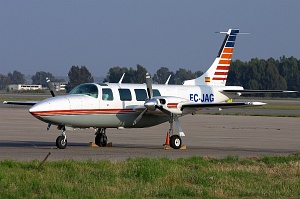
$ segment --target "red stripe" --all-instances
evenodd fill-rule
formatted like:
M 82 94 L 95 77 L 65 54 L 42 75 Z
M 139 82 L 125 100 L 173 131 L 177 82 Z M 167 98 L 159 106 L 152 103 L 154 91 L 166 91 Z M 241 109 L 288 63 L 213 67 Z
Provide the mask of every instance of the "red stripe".
M 217 66 L 217 69 L 215 70 L 229 70 L 229 67 L 231 66 Z
M 169 108 L 177 108 L 178 103 L 168 103 L 167 106 Z
M 219 64 L 230 64 L 231 60 L 222 60 L 222 58 L 219 62 Z
M 214 75 L 228 75 L 228 72 L 215 72 Z
M 227 78 L 228 77 L 224 78 L 218 77 L 213 77 L 213 80 L 226 80 Z
M 61 110 L 45 111 L 41 111 L 31 112 L 32 115 L 37 116 L 43 116 L 60 115 L 73 115 L 98 114 L 119 114 L 130 113 L 134 113 L 136 112 L 132 109 L 87 109 L 83 110 Z

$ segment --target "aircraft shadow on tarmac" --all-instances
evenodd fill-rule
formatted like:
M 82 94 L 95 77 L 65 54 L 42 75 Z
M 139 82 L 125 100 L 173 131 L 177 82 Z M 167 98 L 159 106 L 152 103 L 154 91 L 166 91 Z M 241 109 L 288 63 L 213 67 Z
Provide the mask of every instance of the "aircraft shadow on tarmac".
M 185 150 L 165 150 L 168 151 L 172 151 L 178 153 L 192 153 L 196 151 L 212 151 L 231 154 L 231 152 L 247 153 L 248 152 L 261 153 L 284 154 L 290 154 L 297 153 L 297 151 L 280 149 L 251 148 L 229 147 L 210 147 L 192 146 Z M 49 149 L 49 148 L 53 149 L 57 149 L 57 148 L 54 142 L 48 142 L 26 141 L 18 141 L 6 140 L 2 140 L 0 143 L 0 148 L 10 147 L 13 148 L 35 148 L 39 149 L 44 148 Z M 99 149 L 103 149 L 108 148 L 112 149 L 114 148 L 119 149 L 138 150 L 163 150 L 164 147 L 161 145 L 148 145 L 126 144 L 115 144 L 111 147 L 91 147 L 86 143 L 68 143 L 69 148 L 80 147 Z
M 37 147 L 35 148 L 43 147 L 56 148 L 56 146 L 54 142 L 44 142 L 38 141 L 40 142 L 32 141 L 17 141 L 7 140 L 3 140 L 1 141 L 0 142 L 0 148 L 3 147 L 14 147 L 18 148 L 29 147 Z M 85 143 L 70 143 L 69 146 L 87 146 L 87 144 Z

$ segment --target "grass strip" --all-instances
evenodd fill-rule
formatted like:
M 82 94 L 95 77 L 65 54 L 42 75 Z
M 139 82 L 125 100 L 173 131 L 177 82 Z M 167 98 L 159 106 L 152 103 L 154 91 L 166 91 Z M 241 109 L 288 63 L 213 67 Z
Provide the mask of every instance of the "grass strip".
M 228 157 L 223 159 L 219 159 L 204 157 L 196 157 L 172 160 L 168 159 L 154 159 L 146 158 L 130 159 L 121 162 L 109 161 L 76 161 L 72 160 L 53 162 L 46 162 L 41 166 L 40 161 L 20 162 L 8 160 L 0 162 L 0 198 L 120 198 L 234 198 L 238 197 L 265 198 L 297 198 L 300 194 L 300 153 L 295 155 L 254 158 L 248 158 Z

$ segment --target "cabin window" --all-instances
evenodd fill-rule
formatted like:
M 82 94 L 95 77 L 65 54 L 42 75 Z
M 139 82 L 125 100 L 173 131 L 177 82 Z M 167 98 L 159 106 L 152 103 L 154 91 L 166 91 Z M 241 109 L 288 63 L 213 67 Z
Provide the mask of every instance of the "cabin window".
M 160 90 L 154 89 L 153 90 L 153 97 L 157 96 L 161 96 L 160 92 L 158 91 Z
M 147 94 L 145 89 L 134 89 L 136 97 L 136 100 L 139 101 L 145 101 L 147 98 Z
M 102 88 L 102 100 L 107 101 L 112 101 L 113 99 L 113 94 L 111 89 L 107 88 Z
M 131 93 L 129 89 L 119 89 L 120 99 L 122 101 L 131 101 L 132 99 Z
M 70 94 L 82 94 L 91 96 L 95 98 L 99 97 L 98 96 L 98 89 L 96 85 L 92 84 L 82 84 L 72 89 L 69 93 Z

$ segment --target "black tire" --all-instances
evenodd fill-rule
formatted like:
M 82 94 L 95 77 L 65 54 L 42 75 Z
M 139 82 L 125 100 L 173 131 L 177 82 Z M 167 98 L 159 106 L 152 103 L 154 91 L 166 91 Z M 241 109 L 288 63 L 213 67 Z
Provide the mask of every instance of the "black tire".
M 181 147 L 182 142 L 180 136 L 176 135 L 172 135 L 170 138 L 170 146 L 174 149 L 180 149 Z
M 64 141 L 64 136 L 58 136 L 56 140 L 56 144 L 57 148 L 61 149 L 65 149 L 67 146 L 67 140 Z
M 98 134 L 97 134 L 95 138 L 95 144 L 99 146 L 100 147 L 105 147 L 107 144 L 107 136 L 104 134 L 100 134 L 102 133 Z

